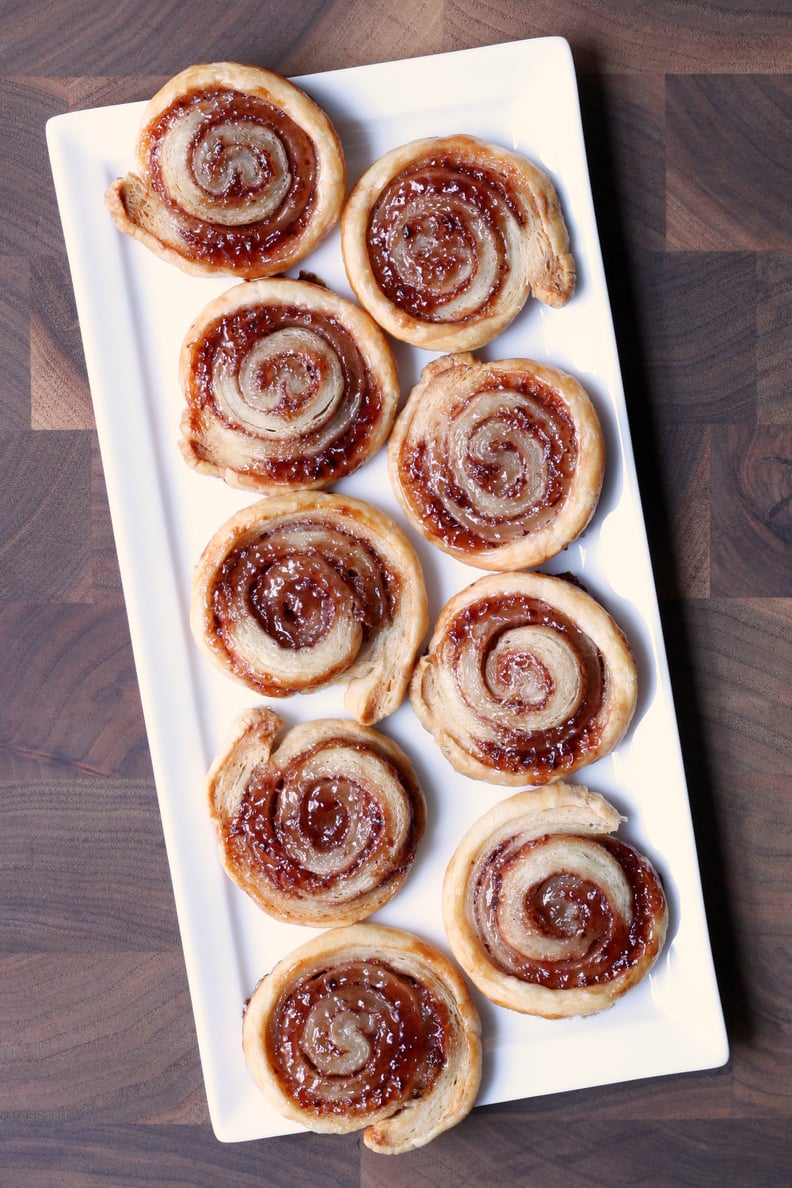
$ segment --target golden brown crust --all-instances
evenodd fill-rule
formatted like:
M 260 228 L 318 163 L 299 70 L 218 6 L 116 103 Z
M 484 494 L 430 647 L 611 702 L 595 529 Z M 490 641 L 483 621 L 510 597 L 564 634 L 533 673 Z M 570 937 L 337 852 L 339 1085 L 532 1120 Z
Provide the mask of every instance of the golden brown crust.
M 509 786 L 540 785 L 570 773 L 606 755 L 622 740 L 634 713 L 637 693 L 637 674 L 629 643 L 612 618 L 590 595 L 570 581 L 540 572 L 486 575 L 452 597 L 440 613 L 426 654 L 419 660 L 409 689 L 413 708 L 452 765 L 467 776 Z
M 585 529 L 598 503 L 604 473 L 605 449 L 598 417 L 586 392 L 574 378 L 558 369 L 523 358 L 480 362 L 467 352 L 435 359 L 426 366 L 397 419 L 388 444 L 390 477 L 394 490 L 408 518 L 429 541 L 451 555 L 482 569 L 511 570 L 539 564 L 561 551 Z
M 219 668 L 264 696 L 282 697 L 339 682 L 347 684 L 345 706 L 358 721 L 370 725 L 394 711 L 403 699 L 418 650 L 428 624 L 426 591 L 419 561 L 407 539 L 391 518 L 360 499 L 320 492 L 301 492 L 264 499 L 239 511 L 220 527 L 204 550 L 194 573 L 190 622 L 198 645 Z
M 530 293 L 551 306 L 564 306 L 575 290 L 575 267 L 557 193 L 548 175 L 521 155 L 466 135 L 419 139 L 392 150 L 374 162 L 356 183 L 345 204 L 341 218 L 342 248 L 347 275 L 359 301 L 390 334 L 414 345 L 437 350 L 474 349 L 492 340 L 516 317 Z
M 271 71 L 232 62 L 193 65 L 172 78 L 146 105 L 136 146 L 138 170 L 114 181 L 106 193 L 106 203 L 117 226 L 162 258 L 190 273 L 232 275 L 249 278 L 281 273 L 313 250 L 338 220 L 346 189 L 346 172 L 340 140 L 327 114 L 298 87 Z
M 390 432 L 399 399 L 399 383 L 394 357 L 386 338 L 367 313 L 321 285 L 301 280 L 274 278 L 238 284 L 208 304 L 191 325 L 181 348 L 179 378 L 187 406 L 182 416 L 180 446 L 186 461 L 200 472 L 221 477 L 229 484 L 267 494 L 291 490 L 323 488 L 358 469 L 380 449 Z
M 422 1146 L 463 1119 L 474 1105 L 481 1077 L 480 1021 L 459 971 L 439 950 L 406 931 L 367 923 L 326 931 L 289 954 L 258 984 L 246 1008 L 243 1024 L 243 1050 L 253 1078 L 272 1106 L 288 1118 L 319 1132 L 346 1133 L 362 1129 L 365 1146 L 381 1154 L 396 1154 Z M 301 986 L 310 1002 L 312 1028 L 303 1027 L 304 1014 L 294 1002 Z M 298 1091 L 300 1067 L 306 1055 L 313 1058 L 311 1084 Z
M 666 900 L 658 877 L 648 860 L 631 847 L 610 838 L 623 819 L 604 798 L 584 788 L 558 782 L 541 789 L 521 792 L 500 803 L 478 820 L 461 841 L 448 866 L 443 885 L 444 924 L 454 955 L 479 989 L 494 1002 L 509 1009 L 548 1018 L 588 1015 L 607 1009 L 647 975 L 663 946 L 668 920 Z
M 210 768 L 207 784 L 210 814 L 215 825 L 221 861 L 230 878 L 270 915 L 285 921 L 312 926 L 358 922 L 386 904 L 402 886 L 412 866 L 425 824 L 425 805 L 422 791 L 409 759 L 394 742 L 376 730 L 345 719 L 324 719 L 296 725 L 281 735 L 283 722 L 272 710 L 260 706 L 242 713 Z

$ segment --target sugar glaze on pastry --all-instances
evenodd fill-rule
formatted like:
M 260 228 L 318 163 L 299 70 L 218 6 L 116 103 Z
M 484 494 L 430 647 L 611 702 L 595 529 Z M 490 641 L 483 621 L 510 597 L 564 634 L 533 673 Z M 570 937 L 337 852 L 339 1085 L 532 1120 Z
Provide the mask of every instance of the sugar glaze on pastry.
M 476 822 L 462 840 L 448 865 L 443 886 L 444 923 L 454 955 L 479 989 L 493 1001 L 512 1010 L 552 1018 L 592 1014 L 608 1008 L 647 975 L 662 948 L 667 931 L 668 911 L 663 887 L 651 863 L 632 846 L 612 836 L 623 819 L 604 798 L 586 788 L 558 782 L 541 789 L 523 791 L 501 802 Z
M 210 813 L 216 829 L 220 856 L 226 872 L 264 911 L 278 919 L 313 926 L 357 922 L 379 909 L 397 893 L 412 867 L 425 824 L 425 805 L 422 791 L 411 763 L 400 747 L 380 732 L 347 719 L 325 719 L 299 724 L 283 732 L 283 721 L 271 709 L 261 706 L 242 712 L 212 765 L 207 780 Z
M 249 278 L 281 273 L 313 250 L 338 220 L 345 192 L 346 172 L 341 142 L 327 114 L 297 86 L 269 70 L 233 62 L 193 65 L 172 78 L 146 105 L 135 148 L 138 172 L 118 179 L 107 189 L 106 202 L 117 227 L 163 258 L 191 273 L 232 275 Z
M 418 661 L 409 692 L 414 710 L 452 765 L 466 776 L 508 786 L 541 785 L 565 775 L 608 754 L 622 739 L 634 714 L 637 692 L 636 668 L 628 642 L 611 616 L 594 598 L 570 580 L 538 572 L 487 574 L 453 596 L 441 610 L 426 654 Z
M 246 1008 L 243 1023 L 243 1049 L 251 1073 L 265 1097 L 282 1115 L 318 1132 L 345 1133 L 362 1130 L 365 1145 L 381 1154 L 397 1154 L 422 1146 L 466 1117 L 475 1102 L 481 1075 L 480 1022 L 462 976 L 451 961 L 435 947 L 404 930 L 364 923 L 328 930 L 287 955 L 256 987 Z
M 398 419 L 388 443 L 390 474 L 394 490 L 409 519 L 427 539 L 444 551 L 481 569 L 508 570 L 539 564 L 561 551 L 585 529 L 597 507 L 606 459 L 599 419 L 585 390 L 571 375 L 528 359 L 507 359 L 482 363 L 466 352 L 441 357 L 427 364 Z
M 181 422 L 181 450 L 188 463 L 203 473 L 222 477 L 232 485 L 265 493 L 325 487 L 357 469 L 380 449 L 392 426 L 399 397 L 399 381 L 393 354 L 383 333 L 365 311 L 320 285 L 301 280 L 274 278 L 238 284 L 208 304 L 190 326 L 180 354 L 180 384 L 187 403 Z
M 569 236 L 555 188 L 547 173 L 521 155 L 466 134 L 420 139 L 391 150 L 372 164 L 354 186 L 341 214 L 342 250 L 349 281 L 361 304 L 395 337 L 418 346 L 440 350 L 472 349 L 493 340 L 518 314 L 530 294 L 550 306 L 564 306 L 575 290 L 575 264 L 569 249 Z
M 283 697 L 340 682 L 346 683 L 345 707 L 358 721 L 370 725 L 392 712 L 402 701 L 428 621 L 425 584 L 417 555 L 392 518 L 362 500 L 321 491 L 268 497 L 240 510 L 219 528 L 205 548 L 194 573 L 191 603 L 191 626 L 198 645 L 219 668 L 265 697 Z

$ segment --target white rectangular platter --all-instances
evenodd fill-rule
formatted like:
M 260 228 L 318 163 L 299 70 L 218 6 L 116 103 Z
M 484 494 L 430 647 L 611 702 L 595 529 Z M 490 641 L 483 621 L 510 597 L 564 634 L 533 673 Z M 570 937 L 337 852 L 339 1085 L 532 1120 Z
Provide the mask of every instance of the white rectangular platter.
M 598 511 L 583 537 L 545 569 L 573 572 L 616 619 L 632 643 L 639 669 L 640 697 L 634 724 L 617 752 L 578 773 L 578 780 L 606 796 L 628 818 L 621 835 L 651 857 L 663 877 L 672 910 L 669 941 L 652 974 L 611 1010 L 595 1017 L 554 1022 L 520 1016 L 476 998 L 482 1017 L 485 1057 L 480 1104 L 721 1065 L 729 1055 L 706 926 L 689 805 L 590 187 L 571 52 L 563 38 L 545 38 L 303 77 L 295 80 L 327 110 L 341 134 L 351 182 L 382 152 L 419 136 L 467 132 L 521 152 L 547 170 L 559 190 L 578 270 L 578 291 L 569 306 L 555 311 L 530 301 L 509 329 L 480 354 L 484 359 L 524 356 L 555 364 L 578 378 L 592 397 L 603 423 L 608 451 L 607 477 Z M 48 144 L 74 285 L 212 1122 L 218 1139 L 235 1142 L 298 1130 L 268 1108 L 245 1068 L 240 1039 L 242 1007 L 261 975 L 312 932 L 269 919 L 232 885 L 220 868 L 204 795 L 205 771 L 236 715 L 257 698 L 208 665 L 198 652 L 187 624 L 191 576 L 202 547 L 227 516 L 253 498 L 187 468 L 176 447 L 182 400 L 177 381 L 178 350 L 192 317 L 233 281 L 189 277 L 117 232 L 104 208 L 103 193 L 114 178 L 134 168 L 133 149 L 143 102 L 66 114 L 49 121 Z M 448 951 L 441 918 L 440 885 L 450 854 L 473 821 L 509 792 L 456 775 L 406 704 L 380 726 L 406 749 L 419 771 L 428 800 L 429 824 L 415 867 L 396 898 L 376 915 L 379 921 L 414 931 Z M 379 505 L 405 528 L 425 567 L 432 620 L 450 595 L 482 574 L 435 552 L 406 526 L 391 490 L 382 453 L 338 488 Z M 343 713 L 343 686 L 273 705 L 289 723 Z M 350 298 L 336 231 L 301 265 Z M 396 353 L 405 395 L 432 353 L 398 345 Z

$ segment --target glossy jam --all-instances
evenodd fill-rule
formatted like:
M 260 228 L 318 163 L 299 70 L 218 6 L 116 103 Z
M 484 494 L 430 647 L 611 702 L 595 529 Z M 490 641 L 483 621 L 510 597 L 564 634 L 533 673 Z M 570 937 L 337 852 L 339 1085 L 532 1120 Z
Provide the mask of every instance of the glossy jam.
M 468 408 L 474 409 L 477 399 L 488 392 L 503 391 L 504 401 L 498 412 L 495 439 L 487 459 L 480 459 L 469 453 L 464 462 L 467 489 L 461 483 L 450 462 L 449 453 L 441 441 L 413 441 L 408 434 L 398 460 L 402 485 L 418 517 L 436 537 L 457 550 L 477 550 L 511 542 L 544 525 L 566 496 L 577 465 L 578 443 L 574 425 L 562 401 L 550 387 L 531 377 L 509 380 L 509 384 L 494 382 L 483 385 L 452 411 L 455 417 L 463 416 Z M 528 441 L 538 445 L 543 461 L 545 479 L 537 496 L 528 505 L 515 506 L 522 487 L 530 482 L 533 474 L 523 473 L 517 488 L 503 479 L 504 462 L 509 454 L 519 455 Z M 498 517 L 485 513 L 476 499 L 477 492 L 496 495 L 500 501 Z M 539 405 L 544 415 L 533 415 L 531 405 Z M 519 403 L 520 397 L 528 398 L 526 406 Z
M 606 983 L 635 966 L 656 943 L 656 923 L 665 911 L 665 896 L 653 869 L 633 847 L 605 835 L 595 840 L 619 865 L 632 891 L 632 916 L 625 921 L 613 908 L 606 891 L 571 871 L 560 870 L 526 891 L 524 906 L 525 930 L 549 938 L 580 939 L 582 952 L 555 961 L 530 958 L 513 947 L 498 934 L 496 918 L 502 883 L 513 867 L 518 867 L 521 857 L 545 843 L 549 838 L 506 841 L 489 855 L 476 883 L 473 900 L 474 918 L 492 961 L 504 972 L 531 983 L 554 989 L 591 986 Z
M 399 790 L 394 804 L 379 785 L 349 776 L 333 753 L 337 747 L 357 753 L 365 769 L 367 745 L 330 737 L 297 754 L 284 764 L 274 763 L 258 768 L 246 787 L 236 812 L 222 826 L 222 842 L 228 864 L 243 876 L 263 877 L 285 894 L 314 894 L 333 887 L 335 893 L 365 866 L 372 874 L 372 885 L 381 885 L 401 875 L 411 865 L 424 825 L 423 801 L 411 771 L 395 766 L 377 751 L 378 772 L 387 764 L 393 788 Z M 321 765 L 324 775 L 316 775 L 316 763 Z
M 277 1072 L 282 1089 L 305 1110 L 319 1116 L 336 1114 L 361 1118 L 387 1107 L 422 1096 L 430 1090 L 445 1062 L 449 1024 L 447 1010 L 425 986 L 375 954 L 314 970 L 285 994 L 273 1016 L 266 1039 L 268 1055 Z
M 381 807 L 365 787 L 349 783 L 340 788 L 343 776 L 336 781 L 309 781 L 300 789 L 301 805 L 297 822 L 284 825 L 279 816 L 279 782 L 277 777 L 260 779 L 249 790 L 239 809 L 225 830 L 225 848 L 228 861 L 242 875 L 252 867 L 285 894 L 314 893 L 348 880 L 367 859 L 381 839 L 384 823 Z M 309 869 L 301 857 L 315 851 L 338 854 L 338 862 L 328 871 L 321 873 Z
M 253 577 L 249 589 L 249 608 L 267 634 L 283 648 L 294 650 L 313 647 L 325 637 L 334 623 L 337 611 L 332 584 L 328 582 L 324 566 L 304 557 L 299 565 L 291 558 L 283 562 L 275 561 Z
M 151 125 L 145 131 L 141 140 L 141 158 L 146 161 L 150 185 L 160 199 L 178 218 L 180 233 L 191 258 L 214 264 L 252 264 L 285 248 L 302 233 L 311 216 L 315 192 L 316 154 L 311 138 L 285 113 L 261 99 L 230 90 L 219 90 L 212 92 L 204 91 L 181 97 Z M 260 124 L 272 129 L 283 145 L 289 162 L 291 184 L 284 200 L 271 218 L 247 225 L 221 226 L 199 220 L 186 213 L 168 193 L 163 182 L 159 159 L 163 138 L 171 126 L 180 119 L 186 110 L 196 108 L 202 112 L 202 128 L 230 122 Z M 242 196 L 232 183 L 225 197 L 228 204 L 236 204 Z
M 463 610 L 449 623 L 441 648 L 454 669 L 458 669 L 461 650 L 473 641 L 479 653 L 479 665 L 482 682 L 488 653 L 503 633 L 514 627 L 541 625 L 561 634 L 580 657 L 582 685 L 576 711 L 566 720 L 543 730 L 515 729 L 502 722 L 483 720 L 488 733 L 471 741 L 488 764 L 502 771 L 518 772 L 528 768 L 535 774 L 547 777 L 584 757 L 598 746 L 601 736 L 600 714 L 604 703 L 606 675 L 604 659 L 595 644 L 575 623 L 556 608 L 538 599 L 518 595 L 482 598 Z M 518 654 L 512 662 L 516 664 L 531 662 L 529 657 Z M 545 674 L 544 682 L 552 681 L 552 674 Z
M 506 224 L 510 221 L 523 222 L 519 204 L 505 178 L 452 155 L 441 155 L 427 158 L 401 173 L 386 187 L 372 211 L 367 231 L 369 257 L 376 282 L 388 299 L 414 317 L 425 320 L 442 319 L 442 307 L 449 298 L 463 291 L 469 283 L 469 269 L 476 271 L 476 221 L 496 244 L 499 257 L 497 270 L 484 300 L 475 313 L 477 318 L 500 290 L 509 267 Z M 409 237 L 426 236 L 431 245 L 421 269 L 427 281 L 424 286 L 410 282 L 394 264 L 390 246 L 396 236 Z M 430 236 L 417 213 L 428 200 L 439 214 L 434 217 Z M 442 302 L 435 295 L 440 287 L 443 291 Z M 467 258 L 468 270 L 459 266 Z
M 213 375 L 219 361 L 226 373 L 237 378 L 247 355 L 257 342 L 280 330 L 293 328 L 306 330 L 324 340 L 337 359 L 343 379 L 343 394 L 338 410 L 331 415 L 330 426 L 321 417 L 311 430 L 283 446 L 277 437 L 262 435 L 265 452 L 256 461 L 255 472 L 270 481 L 302 485 L 320 480 L 324 482 L 350 472 L 359 462 L 373 433 L 378 427 L 384 395 L 348 330 L 338 320 L 321 311 L 269 304 L 242 309 L 213 323 L 192 346 L 188 398 L 196 439 L 202 410 L 209 405 L 220 420 L 237 431 L 253 435 L 253 429 L 239 427 L 215 401 Z M 308 353 L 295 361 L 310 385 L 312 367 L 318 371 L 312 382 L 321 383 L 320 365 Z M 286 401 L 280 411 L 287 429 L 290 411 Z M 269 377 L 261 376 L 264 387 Z M 289 358 L 281 361 L 288 368 Z
M 337 847 L 350 831 L 349 797 L 353 787 L 351 782 L 339 776 L 311 782 L 303 795 L 300 816 L 300 829 L 312 847 L 319 851 L 329 851 Z M 381 814 L 372 812 L 366 815 L 369 821 L 373 819 L 374 827 L 381 827 Z M 354 795 L 360 799 L 361 791 L 355 786 Z
M 307 521 L 298 516 L 264 525 L 260 536 L 230 550 L 219 567 L 210 592 L 213 621 L 210 645 L 224 652 L 236 674 L 267 695 L 282 695 L 283 687 L 240 655 L 232 639 L 237 624 L 249 618 L 280 647 L 292 651 L 316 646 L 340 614 L 360 624 L 364 641 L 391 620 L 399 593 L 399 579 L 365 540 L 322 518 Z

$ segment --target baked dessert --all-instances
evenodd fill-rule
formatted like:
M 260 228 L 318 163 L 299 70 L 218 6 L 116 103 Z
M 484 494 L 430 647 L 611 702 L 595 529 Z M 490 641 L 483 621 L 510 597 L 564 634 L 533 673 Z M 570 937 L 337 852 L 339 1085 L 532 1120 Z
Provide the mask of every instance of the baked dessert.
M 191 626 L 197 643 L 219 668 L 265 697 L 283 697 L 341 681 L 348 685 L 344 703 L 350 714 L 363 724 L 372 724 L 392 712 L 402 701 L 429 620 L 423 575 L 415 551 L 391 518 L 363 501 L 325 492 L 299 492 L 263 499 L 233 515 L 212 537 L 195 568 L 191 601 Z
M 516 1011 L 551 1018 L 593 1014 L 608 1008 L 647 975 L 662 948 L 667 931 L 668 911 L 662 884 L 651 863 L 632 846 L 612 836 L 624 819 L 604 798 L 583 787 L 557 782 L 540 789 L 525 790 L 496 805 L 469 829 L 450 861 L 443 884 L 444 923 L 453 953 L 476 986 L 493 1002 Z
M 216 829 L 221 862 L 231 879 L 271 916 L 289 922 L 314 926 L 357 922 L 380 908 L 397 893 L 412 867 L 425 824 L 425 800 L 413 767 L 401 748 L 379 731 L 346 719 L 327 719 L 299 724 L 281 734 L 284 723 L 271 709 L 261 706 L 242 712 L 210 769 L 207 783 L 210 814 Z
M 193 65 L 172 78 L 150 101 L 145 109 L 135 148 L 138 172 L 118 179 L 106 191 L 106 202 L 117 227 L 163 258 L 190 273 L 234 275 L 241 278 L 269 276 L 286 270 L 313 250 L 338 220 L 346 189 L 346 172 L 341 142 L 327 114 L 297 86 L 269 70 L 233 62 Z
M 561 551 L 588 526 L 601 492 L 605 462 L 604 440 L 596 412 L 584 388 L 569 374 L 525 358 L 479 362 L 470 353 L 462 352 L 440 357 L 426 365 L 399 416 L 387 445 L 392 486 L 409 520 L 430 541 L 445 552 L 478 568 L 509 571 L 539 564 Z
M 391 429 L 400 394 L 396 363 L 384 334 L 364 311 L 321 285 L 301 280 L 272 278 L 238 284 L 208 304 L 190 326 L 180 354 L 180 384 L 187 403 L 181 422 L 181 450 L 187 462 L 199 471 L 224 478 L 229 484 L 263 493 L 324 487 L 359 468 L 382 446 Z
M 550 306 L 563 307 L 575 290 L 575 264 L 569 249 L 569 237 L 556 190 L 547 174 L 521 155 L 466 134 L 416 140 L 391 150 L 372 164 L 354 185 L 341 216 L 342 250 L 348 279 L 361 304 L 395 337 L 417 346 L 439 350 L 473 349 L 493 340 L 518 314 L 530 294 Z
M 402 930 L 364 923 L 328 930 L 286 956 L 256 987 L 246 1008 L 243 1023 L 243 1048 L 250 1071 L 265 1097 L 281 1114 L 315 1131 L 341 1133 L 362 1130 L 365 1146 L 384 1155 L 401 1153 L 423 1145 L 464 1118 L 475 1103 L 481 1076 L 480 1022 L 460 972 L 439 950 Z
M 485 575 L 452 597 L 440 612 L 427 652 L 418 662 L 409 690 L 413 709 L 453 766 L 466 776 L 508 786 L 541 785 L 570 773 L 608 754 L 622 739 L 635 711 L 637 688 L 636 668 L 627 639 L 606 610 L 573 581 L 539 572 Z

